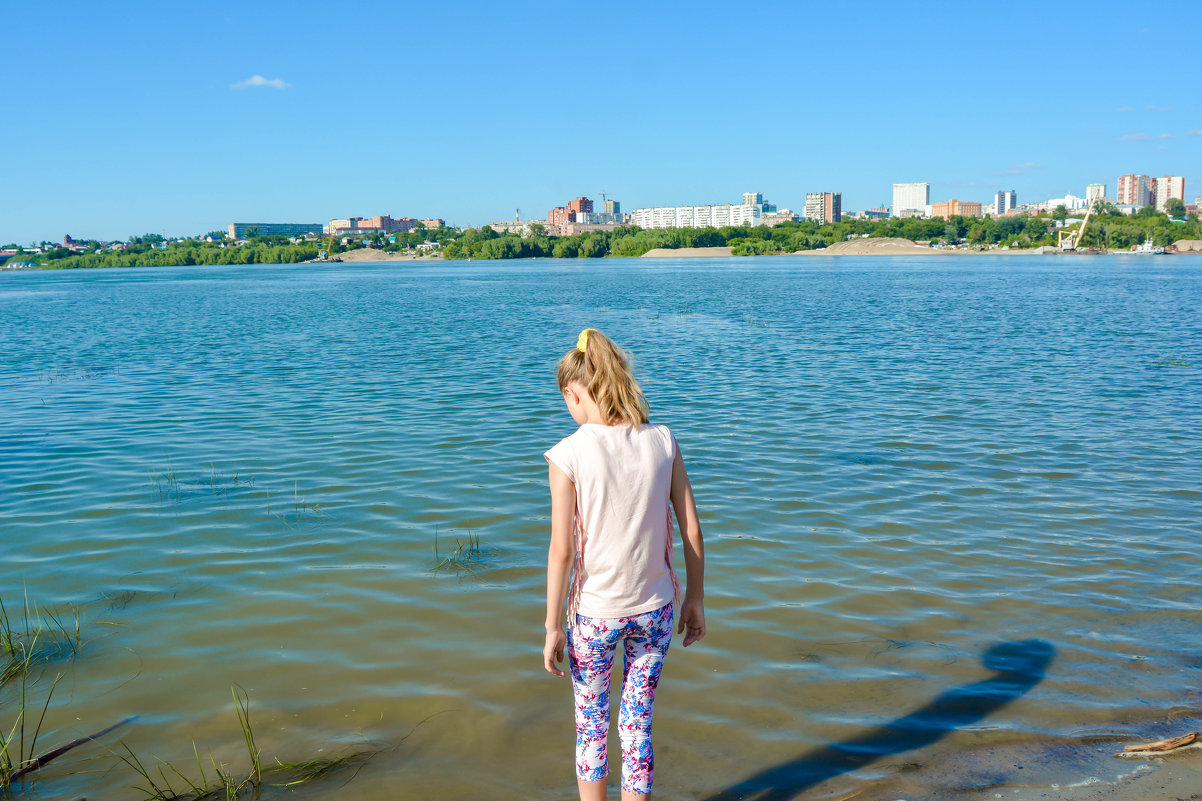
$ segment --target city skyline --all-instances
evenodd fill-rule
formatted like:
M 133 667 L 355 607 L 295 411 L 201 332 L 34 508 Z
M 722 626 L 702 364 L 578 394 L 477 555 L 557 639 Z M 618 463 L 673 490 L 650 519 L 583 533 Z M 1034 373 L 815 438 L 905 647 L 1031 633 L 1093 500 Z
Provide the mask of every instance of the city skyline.
M 149 232 L 178 236 L 222 229 L 232 220 L 315 220 L 348 213 L 438 216 L 455 225 L 482 225 L 523 210 L 523 219 L 540 217 L 569 197 L 610 194 L 628 208 L 727 203 L 751 188 L 799 212 L 808 193 L 834 188 L 853 211 L 890 204 L 893 183 L 928 182 L 932 200 L 991 201 L 999 190 L 1032 200 L 1082 193 L 1091 182 L 1113 186 L 1120 174 L 1183 175 L 1187 189 L 1202 187 L 1202 131 L 1195 73 L 1167 62 L 1147 71 L 1122 68 L 1133 42 L 1152 50 L 1202 21 L 1202 9 L 1167 3 L 1097 3 L 1088 17 L 1073 9 L 1018 2 L 1006 10 L 956 7 L 936 27 L 897 3 L 867 3 L 850 19 L 844 10 L 766 3 L 738 16 L 719 3 L 697 3 L 688 14 L 670 9 L 495 8 L 474 2 L 407 9 L 379 5 L 391 24 L 377 24 L 369 5 L 341 15 L 315 4 L 183 7 L 128 2 L 102 7 L 81 3 L 14 7 L 8 28 L 38 65 L 10 84 L 10 115 L 3 136 L 6 207 L 0 218 L 0 242 L 112 239 Z M 805 48 L 834 48 L 840 69 L 819 83 L 805 70 Z M 691 63 L 732 67 L 706 71 L 705 81 L 646 81 L 667 68 Z M 927 80 L 927 68 L 952 61 L 978 66 L 951 84 Z M 995 72 L 981 54 L 1005 50 L 1013 69 Z M 555 64 L 575 64 L 572 75 L 548 69 Z M 747 46 L 756 57 L 743 69 Z

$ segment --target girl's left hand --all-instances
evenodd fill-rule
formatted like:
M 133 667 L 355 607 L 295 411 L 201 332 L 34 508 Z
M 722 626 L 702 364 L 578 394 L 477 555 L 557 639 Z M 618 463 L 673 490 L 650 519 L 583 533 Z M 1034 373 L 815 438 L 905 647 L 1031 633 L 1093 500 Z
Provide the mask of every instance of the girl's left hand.
M 566 675 L 565 671 L 558 668 L 555 664 L 563 662 L 566 643 L 566 635 L 562 626 L 547 632 L 546 639 L 543 651 L 545 669 L 551 674 L 561 677 Z
M 690 599 L 686 596 L 680 615 L 677 632 L 686 634 L 682 645 L 686 647 L 703 638 L 706 632 L 704 610 L 702 601 Z

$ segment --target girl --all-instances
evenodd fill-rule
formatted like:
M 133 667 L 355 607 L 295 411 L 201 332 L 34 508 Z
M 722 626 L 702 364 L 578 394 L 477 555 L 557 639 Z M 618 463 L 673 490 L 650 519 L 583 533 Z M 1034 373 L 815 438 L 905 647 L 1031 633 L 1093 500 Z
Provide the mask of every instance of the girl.
M 578 790 L 582 801 L 602 801 L 606 793 L 610 677 L 616 648 L 623 641 L 624 666 L 618 729 L 622 753 L 622 799 L 649 799 L 654 771 L 651 735 L 654 694 L 672 634 L 673 613 L 677 609 L 686 647 L 704 636 L 703 585 L 703 544 L 694 497 L 678 445 L 666 426 L 648 424 L 648 403 L 630 371 L 626 357 L 611 340 L 595 329 L 584 329 L 575 348 L 559 361 L 558 383 L 570 413 L 580 429 L 547 452 L 552 503 L 544 667 L 561 678 L 566 673 L 558 667 L 567 649 L 576 709 Z M 672 565 L 672 528 L 670 504 L 681 526 L 688 588 L 681 603 L 679 582 Z M 565 595 L 567 599 L 568 633 L 563 624 Z

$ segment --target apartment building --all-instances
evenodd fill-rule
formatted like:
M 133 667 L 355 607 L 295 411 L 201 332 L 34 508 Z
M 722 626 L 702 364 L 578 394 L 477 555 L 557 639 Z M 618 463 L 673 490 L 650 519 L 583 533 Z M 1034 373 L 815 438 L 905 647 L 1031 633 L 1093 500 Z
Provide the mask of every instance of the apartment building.
M 1159 211 L 1164 212 L 1167 203 L 1170 198 L 1175 198 L 1181 200 L 1183 204 L 1185 200 L 1184 183 L 1184 177 L 1167 175 L 1152 181 L 1152 190 L 1155 208 Z
M 762 223 L 763 213 L 761 204 L 738 204 L 671 207 L 662 207 L 635 209 L 631 214 L 631 220 L 634 225 L 645 229 L 683 227 L 711 227 L 740 226 L 746 224 L 757 226 Z
M 821 223 L 833 223 L 840 222 L 842 217 L 841 204 L 841 193 L 824 192 L 826 193 L 807 193 L 803 215 L 804 219 Z
M 1153 179 L 1146 175 L 1127 174 L 1118 177 L 1116 202 L 1120 205 L 1130 205 L 1138 208 L 1149 205 L 1154 201 Z

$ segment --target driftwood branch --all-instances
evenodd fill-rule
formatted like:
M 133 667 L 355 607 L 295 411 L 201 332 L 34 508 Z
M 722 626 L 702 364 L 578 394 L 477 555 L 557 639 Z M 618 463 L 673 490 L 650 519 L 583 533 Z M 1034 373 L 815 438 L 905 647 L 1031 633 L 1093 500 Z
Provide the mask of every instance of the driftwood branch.
M 79 738 L 46 753 L 25 763 L 21 767 L 4 777 L 1 785 L 7 787 L 20 778 L 39 769 L 51 761 L 77 747 L 97 739 L 136 719 L 136 717 L 129 717 L 121 721 L 91 735 Z
M 1194 743 L 1198 738 L 1199 732 L 1194 731 L 1181 736 L 1156 741 L 1148 743 L 1129 745 L 1123 748 L 1122 754 L 1127 754 L 1143 752 L 1164 752 L 1185 746 Z

